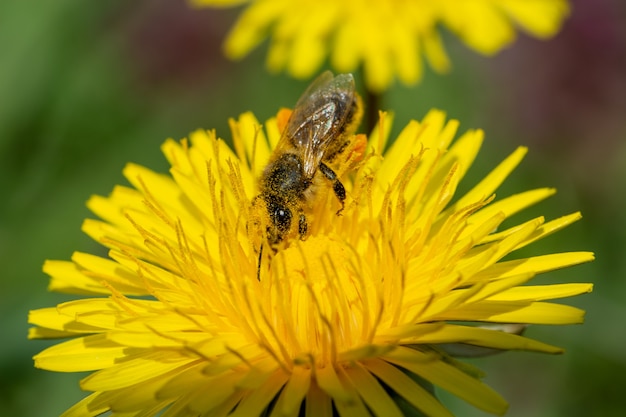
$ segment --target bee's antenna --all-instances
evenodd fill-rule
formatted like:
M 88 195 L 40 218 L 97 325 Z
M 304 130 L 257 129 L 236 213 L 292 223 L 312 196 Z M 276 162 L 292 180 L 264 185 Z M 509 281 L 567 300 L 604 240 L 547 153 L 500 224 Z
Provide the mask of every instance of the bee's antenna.
M 262 258 L 263 249 L 263 245 L 262 242 L 259 251 L 258 263 L 257 270 L 257 280 L 260 281 L 261 268 Z

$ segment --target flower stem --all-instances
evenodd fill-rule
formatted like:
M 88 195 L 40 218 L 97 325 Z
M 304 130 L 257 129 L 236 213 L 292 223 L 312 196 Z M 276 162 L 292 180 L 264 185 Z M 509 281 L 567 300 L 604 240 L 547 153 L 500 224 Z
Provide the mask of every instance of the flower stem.
M 378 122 L 379 116 L 379 111 L 381 107 L 382 98 L 381 94 L 373 92 L 368 89 L 366 93 L 365 102 L 365 124 L 366 132 L 371 132 Z

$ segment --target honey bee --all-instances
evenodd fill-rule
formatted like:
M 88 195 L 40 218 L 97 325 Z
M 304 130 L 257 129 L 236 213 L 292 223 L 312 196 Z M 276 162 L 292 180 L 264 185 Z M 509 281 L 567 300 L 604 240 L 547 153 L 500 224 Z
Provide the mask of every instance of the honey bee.
M 361 117 L 361 109 L 360 98 L 355 91 L 354 79 L 351 74 L 334 75 L 328 71 L 319 76 L 307 89 L 298 101 L 259 181 L 260 194 L 253 200 L 253 204 L 264 206 L 260 209 L 265 212 L 263 224 L 268 242 L 272 245 L 279 243 L 288 235 L 297 231 L 300 239 L 305 239 L 309 228 L 306 215 L 306 207 L 311 204 L 315 194 L 314 178 L 320 173 L 330 185 L 341 206 L 337 214 L 343 210 L 346 193 L 344 186 L 329 165 L 346 149 Z

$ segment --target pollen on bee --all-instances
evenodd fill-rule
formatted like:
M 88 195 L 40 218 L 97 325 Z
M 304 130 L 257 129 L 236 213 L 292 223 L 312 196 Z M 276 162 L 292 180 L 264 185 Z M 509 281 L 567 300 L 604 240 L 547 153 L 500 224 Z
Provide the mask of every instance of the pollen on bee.
M 350 161 L 358 162 L 362 160 L 365 154 L 367 146 L 367 139 L 366 135 L 362 134 L 358 134 L 354 136 L 353 143 L 351 147 L 350 152 L 347 159 Z
M 286 127 L 293 112 L 293 110 L 288 108 L 281 108 L 278 112 L 276 117 L 278 129 L 281 134 L 282 134 Z

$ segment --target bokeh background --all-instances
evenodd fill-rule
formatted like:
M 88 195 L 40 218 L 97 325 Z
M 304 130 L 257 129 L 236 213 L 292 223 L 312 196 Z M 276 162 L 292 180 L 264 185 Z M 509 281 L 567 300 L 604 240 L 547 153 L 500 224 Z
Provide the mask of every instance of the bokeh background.
M 104 254 L 104 250 L 80 232 L 82 220 L 90 215 L 84 204 L 91 194 L 107 194 L 116 183 L 125 183 L 120 170 L 130 160 L 166 173 L 167 167 L 158 147 L 167 137 L 182 138 L 195 128 L 215 128 L 223 139 L 230 139 L 227 120 L 251 109 L 261 121 L 270 117 L 282 106 L 292 106 L 308 83 L 265 72 L 263 47 L 239 63 L 225 61 L 219 47 L 238 10 L 191 10 L 183 0 L 4 0 L 0 2 L 0 276 L 0 416 L 54 417 L 84 396 L 77 384 L 82 375 L 52 373 L 34 369 L 31 357 L 52 342 L 27 341 L 27 311 L 71 299 L 66 295 L 48 293 L 41 267 L 44 259 L 68 259 L 75 250 Z M 422 118 L 430 107 L 440 108 L 461 122 L 461 130 L 478 127 L 486 129 L 486 143 L 464 186 L 468 187 L 519 145 L 530 146 L 529 156 L 499 192 L 500 196 L 536 187 L 555 186 L 559 194 L 516 217 L 518 222 L 543 213 L 549 219 L 581 209 L 584 220 L 526 249 L 519 256 L 561 251 L 592 250 L 598 255 L 594 263 L 539 276 L 537 282 L 595 282 L 594 293 L 563 301 L 588 310 L 584 326 L 529 328 L 527 335 L 567 348 L 566 355 L 553 356 L 516 352 L 471 361 L 487 371 L 486 381 L 503 394 L 511 404 L 508 416 L 626 416 L 626 93 L 626 3 L 622 0 L 572 0 L 573 12 L 558 36 L 547 43 L 521 35 L 513 46 L 491 59 L 472 53 L 451 35 L 444 36 L 455 68 L 444 77 L 427 70 L 422 84 L 409 90 L 398 85 L 383 98 L 382 107 L 396 112 L 396 131 L 411 118 Z M 444 398 L 460 417 L 486 415 L 443 394 Z

